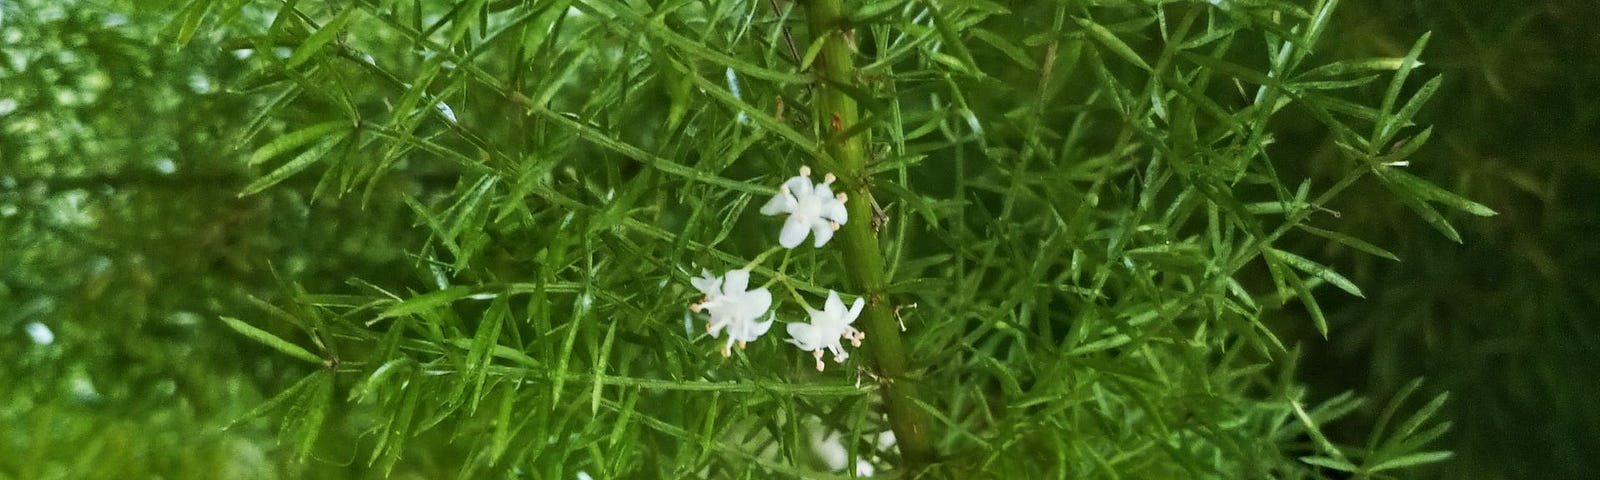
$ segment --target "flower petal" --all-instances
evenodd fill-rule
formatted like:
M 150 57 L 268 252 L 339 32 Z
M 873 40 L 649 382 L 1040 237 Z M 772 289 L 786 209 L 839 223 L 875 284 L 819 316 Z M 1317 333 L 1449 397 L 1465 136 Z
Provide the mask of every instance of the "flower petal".
M 766 333 L 774 322 L 773 317 L 769 315 L 768 319 L 764 322 L 758 323 L 750 323 L 747 328 L 744 340 L 749 341 L 753 341 L 760 336 Z
M 814 351 L 822 347 L 821 343 L 822 339 L 820 333 L 816 327 L 811 324 L 805 323 L 787 323 L 786 329 L 791 338 L 786 340 L 790 343 L 794 344 L 799 348 L 806 351 Z
M 848 212 L 844 203 L 835 198 L 824 200 L 823 208 L 820 215 L 824 218 L 840 224 L 846 224 L 848 220 Z
M 846 313 L 845 306 L 836 291 L 830 290 L 829 295 L 825 303 L 824 311 L 829 314 L 830 318 L 836 321 L 842 318 Z
M 717 295 L 721 295 L 720 283 L 723 281 L 719 278 L 715 277 L 708 271 L 703 271 L 702 277 L 691 278 L 690 281 L 693 286 L 702 293 L 708 296 Z
M 711 316 L 711 320 L 708 324 L 708 334 L 713 338 L 719 337 L 722 330 L 730 324 L 731 317 L 727 314 L 714 311 Z
M 723 278 L 723 293 L 726 295 L 736 295 L 745 292 L 748 286 L 749 277 L 750 271 L 742 269 L 728 271 Z
M 739 298 L 737 306 L 738 310 L 735 314 L 740 318 L 752 320 L 757 318 L 768 310 L 772 302 L 771 295 L 769 291 L 765 288 L 758 288 L 758 289 L 747 292 Z
M 863 298 L 858 297 L 853 303 L 850 309 L 844 317 L 843 324 L 848 325 L 854 322 L 863 310 L 865 303 Z
M 807 177 L 803 176 L 795 176 L 789 178 L 784 184 L 796 199 L 802 199 L 813 195 L 813 185 Z
M 832 237 L 834 233 L 833 226 L 828 222 L 822 219 L 814 219 L 810 222 L 811 230 L 814 236 L 814 247 L 819 248 L 825 245 Z
M 826 183 L 817 183 L 811 192 L 811 196 L 819 198 L 832 198 L 834 195 L 830 186 Z
M 785 248 L 794 248 L 800 244 L 806 237 L 809 229 L 809 223 L 791 215 L 786 221 L 780 233 L 779 244 Z
M 764 215 L 774 215 L 793 212 L 797 205 L 797 200 L 792 193 L 784 192 L 780 192 L 775 195 L 760 209 L 760 213 Z

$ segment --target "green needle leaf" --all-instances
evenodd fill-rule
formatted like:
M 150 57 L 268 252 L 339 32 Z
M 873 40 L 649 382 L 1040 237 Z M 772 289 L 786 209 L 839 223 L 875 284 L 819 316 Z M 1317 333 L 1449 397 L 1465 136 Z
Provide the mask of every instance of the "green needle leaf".
M 361 9 L 351 6 L 347 6 L 344 11 L 332 20 L 323 25 L 322 28 L 310 35 L 292 54 L 285 62 L 286 68 L 294 68 L 302 64 L 317 54 L 340 33 L 356 12 Z
M 235 318 L 225 316 L 220 318 L 232 329 L 258 342 L 268 346 L 292 357 L 316 364 L 323 364 L 323 359 L 303 348 L 274 335 Z
M 1088 35 L 1121 58 L 1146 71 L 1154 71 L 1151 67 L 1128 45 L 1119 38 L 1111 31 L 1098 23 L 1082 18 L 1074 17 L 1074 21 L 1080 26 L 1086 29 Z

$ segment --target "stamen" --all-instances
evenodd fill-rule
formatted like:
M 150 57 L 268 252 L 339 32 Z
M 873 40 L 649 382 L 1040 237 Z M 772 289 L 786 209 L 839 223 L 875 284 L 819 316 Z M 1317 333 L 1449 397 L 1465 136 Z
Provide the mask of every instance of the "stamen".
M 836 231 L 837 231 L 842 227 L 836 222 L 829 221 L 830 226 L 831 230 Z
M 836 199 L 842 202 L 847 202 L 848 200 L 848 196 L 845 192 L 841 192 L 836 195 Z
M 690 306 L 691 312 L 699 313 L 703 308 L 703 303 L 695 303 Z
M 805 166 L 803 165 L 799 171 L 800 176 L 805 177 L 809 177 L 811 170 L 809 166 Z
M 722 352 L 722 356 L 726 358 L 731 356 L 731 346 L 725 346 L 725 347 Z
M 830 184 L 836 181 L 837 177 L 831 173 L 827 173 L 824 178 L 824 184 Z
M 821 372 L 825 370 L 825 364 L 822 360 L 818 359 L 816 363 L 816 367 L 817 371 Z
M 741 349 L 745 349 L 746 347 L 747 342 L 743 340 L 742 340 L 738 342 L 738 343 Z

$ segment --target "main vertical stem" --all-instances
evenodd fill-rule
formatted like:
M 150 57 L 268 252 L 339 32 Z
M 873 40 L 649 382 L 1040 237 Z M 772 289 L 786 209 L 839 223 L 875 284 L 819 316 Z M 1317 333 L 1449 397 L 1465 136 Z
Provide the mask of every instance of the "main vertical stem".
M 934 461 L 936 454 L 930 442 L 932 434 L 925 414 L 914 400 L 918 397 L 916 380 L 906 377 L 908 358 L 892 308 L 884 293 L 885 284 L 882 255 L 873 223 L 872 198 L 867 178 L 864 132 L 841 138 L 841 132 L 852 132 L 859 121 L 858 103 L 836 85 L 857 86 L 852 44 L 853 32 L 842 10 L 842 0 L 802 0 L 813 42 L 824 42 L 815 63 L 816 79 L 814 101 L 827 153 L 832 157 L 849 198 L 846 204 L 850 221 L 840 229 L 839 238 L 843 243 L 845 266 L 852 285 L 870 300 L 861 318 L 866 336 L 865 346 L 874 361 L 880 381 L 886 413 L 907 469 L 916 471 Z

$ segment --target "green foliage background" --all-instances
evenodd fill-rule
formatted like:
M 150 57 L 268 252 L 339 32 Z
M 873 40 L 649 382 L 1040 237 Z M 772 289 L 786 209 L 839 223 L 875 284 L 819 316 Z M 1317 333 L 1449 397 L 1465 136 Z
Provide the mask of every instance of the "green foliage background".
M 808 357 L 769 337 L 725 361 L 710 340 L 684 335 L 691 273 L 732 269 L 769 249 L 777 224 L 751 212 L 826 136 L 794 57 L 810 56 L 801 8 L 772 13 L 766 2 L 291 2 L 297 15 L 276 2 L 0 2 L 0 359 L 0 478 L 295 478 L 501 476 L 823 475 L 801 427 L 814 419 L 857 438 L 886 429 L 864 359 L 816 375 Z M 866 79 L 875 196 L 889 208 L 890 293 L 904 305 L 910 352 L 949 475 L 1337 477 L 1345 459 L 1368 468 L 1384 461 L 1367 443 L 1405 446 L 1393 454 L 1453 450 L 1450 460 L 1383 474 L 1447 478 L 1592 478 L 1600 415 L 1593 406 L 1596 302 L 1595 193 L 1600 40 L 1588 30 L 1600 9 L 1585 2 L 1341 2 L 1303 69 L 1344 59 L 1404 56 L 1431 31 L 1402 101 L 1441 74 L 1436 93 L 1414 122 L 1433 129 L 1404 169 L 1499 212 L 1485 219 L 1439 209 L 1464 242 L 1455 243 L 1372 177 L 1314 208 L 1296 190 L 1305 179 L 1312 198 L 1362 166 L 1361 144 L 1392 71 L 1339 75 L 1351 88 L 1239 123 L 1260 133 L 1233 137 L 1211 110 L 1247 111 L 1269 57 L 1263 41 L 1316 5 L 1237 1 L 1225 13 L 1205 2 L 952 2 L 868 2 L 878 26 L 857 33 Z M 1235 276 L 1257 305 L 1229 299 L 1211 273 L 1252 235 L 1229 200 L 1273 228 L 1292 216 L 1376 246 L 1295 231 L 1273 246 L 1298 255 L 1270 270 L 1255 262 Z M 816 306 L 829 287 L 847 292 L 837 252 L 805 248 L 768 257 L 756 274 L 796 318 L 790 289 Z M 1179 30 L 1185 14 L 1233 48 L 1169 57 L 1158 33 Z M 1145 81 L 1139 62 L 1195 73 L 1189 93 Z M 1212 307 L 1173 315 L 1162 306 L 1189 293 Z M 1296 294 L 1315 289 L 1328 337 Z M 1441 441 L 1414 445 L 1398 431 L 1441 432 Z M 1343 273 L 1287 268 L 1300 256 Z M 29 340 L 35 322 L 54 332 L 49 345 Z M 790 52 L 778 18 L 787 18 L 799 45 Z M 1049 60 L 1081 67 L 1039 76 Z M 1366 299 L 1336 289 L 1345 277 Z

